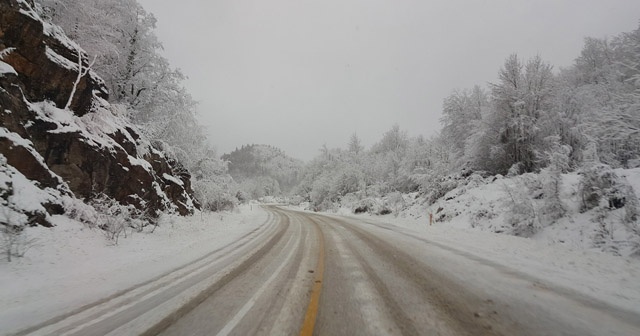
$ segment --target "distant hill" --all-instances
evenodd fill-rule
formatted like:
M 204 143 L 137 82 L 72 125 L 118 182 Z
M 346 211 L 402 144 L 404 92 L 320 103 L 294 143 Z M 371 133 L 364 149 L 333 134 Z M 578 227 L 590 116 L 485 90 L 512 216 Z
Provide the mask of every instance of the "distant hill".
M 292 158 L 285 154 L 281 149 L 267 145 L 253 145 L 245 145 L 238 149 L 222 156 L 222 160 L 228 161 L 229 172 L 236 182 L 240 184 L 242 190 L 251 198 L 258 198 L 264 196 L 275 196 L 288 193 L 297 183 L 303 166 L 303 161 Z

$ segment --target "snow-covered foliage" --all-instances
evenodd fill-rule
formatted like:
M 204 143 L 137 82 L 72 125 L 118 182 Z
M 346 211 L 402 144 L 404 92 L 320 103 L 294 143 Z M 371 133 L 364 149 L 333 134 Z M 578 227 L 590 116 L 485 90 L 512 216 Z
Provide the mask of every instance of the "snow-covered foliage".
M 197 163 L 193 169 L 193 185 L 197 198 L 201 203 L 204 210 L 215 211 L 228 210 L 235 207 L 237 200 L 235 196 L 237 187 L 235 182 L 228 173 L 228 169 L 226 163 L 216 158 L 214 153 L 212 152 L 210 157 L 204 158 Z
M 67 35 L 87 52 L 89 59 L 95 59 L 95 63 L 91 68 L 103 78 L 109 90 L 111 103 L 121 106 L 121 115 L 139 126 L 139 131 L 151 140 L 153 144 L 187 171 L 202 170 L 201 163 L 205 161 L 217 160 L 208 142 L 203 128 L 197 120 L 196 110 L 197 104 L 183 86 L 184 75 L 178 70 L 171 67 L 167 59 L 161 55 L 162 46 L 154 33 L 156 19 L 135 0 L 36 0 L 38 6 L 34 9 L 34 13 L 52 21 L 63 36 Z M 229 198 L 221 194 L 233 192 L 224 185 L 213 186 L 217 180 L 225 181 L 230 178 L 226 171 L 217 170 L 220 175 L 204 179 L 197 177 L 191 183 L 198 196 L 210 195 L 217 187 L 216 198 Z
M 574 239 L 587 246 L 625 255 L 640 254 L 640 237 L 638 230 L 638 188 L 621 176 L 635 171 L 618 169 L 638 167 L 640 160 L 640 28 L 607 40 L 588 38 L 580 55 L 573 66 L 554 73 L 552 67 L 539 56 L 524 61 L 514 54 L 507 58 L 498 73 L 498 81 L 485 88 L 477 86 L 470 90 L 456 90 L 443 101 L 442 134 L 427 140 L 409 137 L 397 126 L 392 127 L 372 148 L 364 149 L 354 135 L 345 149 L 322 148 L 320 155 L 306 165 L 299 186 L 295 189 L 308 209 L 378 214 L 391 213 L 402 216 L 410 214 L 424 216 L 429 213 L 439 222 L 528 237 L 557 235 L 555 241 Z
M 569 150 L 569 167 L 576 168 L 582 165 L 582 161 L 595 159 L 615 167 L 632 167 L 640 152 L 640 76 L 640 27 L 632 32 L 620 34 L 610 40 L 587 38 L 583 49 L 574 65 L 554 75 L 549 64 L 536 57 L 524 62 L 514 55 L 508 57 L 498 75 L 499 81 L 489 86 L 489 96 L 482 88 L 476 87 L 471 91 L 456 91 L 445 99 L 442 136 L 451 146 L 451 162 L 454 168 L 464 167 L 504 174 L 516 163 L 525 172 L 536 172 L 548 165 L 549 156 L 545 154 L 553 146 L 566 146 Z M 554 139 L 551 145 L 547 139 Z
M 131 205 L 124 205 L 109 197 L 103 194 L 95 196 L 88 204 L 75 198 L 69 197 L 64 197 L 64 206 L 68 217 L 82 223 L 87 227 L 91 229 L 101 229 L 106 239 L 117 246 L 120 237 L 126 237 L 134 232 L 142 232 L 144 228 L 151 225 L 155 228 L 158 224 L 159 218 L 153 218 L 144 211 L 138 209 Z
M 361 149 L 357 136 L 353 135 L 349 141 L 348 150 L 323 148 L 320 155 L 307 164 L 301 175 L 300 183 L 294 191 L 309 203 L 313 210 L 327 210 L 336 209 L 342 206 L 350 206 L 354 212 L 357 208 L 376 213 L 392 211 L 385 205 L 381 208 L 366 199 L 385 198 L 390 194 L 418 192 L 434 200 L 456 186 L 456 182 L 445 176 L 448 157 L 445 145 L 439 138 L 426 140 L 421 137 L 411 138 L 395 124 L 391 129 L 384 134 L 379 142 L 375 144 L 368 150 Z
M 640 221 L 637 215 L 633 217 L 626 214 L 636 212 L 638 195 L 640 188 L 640 169 L 620 169 L 614 170 L 604 165 L 599 165 L 577 173 L 567 173 L 559 175 L 558 199 L 562 202 L 563 216 L 550 216 L 546 211 L 549 202 L 557 199 L 547 192 L 547 175 L 529 173 L 508 178 L 499 176 L 493 177 L 467 179 L 467 184 L 454 189 L 430 206 L 416 202 L 401 212 L 399 216 L 428 218 L 429 213 L 433 214 L 436 225 L 440 225 L 525 236 L 554 243 L 560 243 L 581 248 L 593 248 L 620 255 L 638 255 L 640 251 Z M 590 189 L 590 208 L 585 208 L 584 193 Z
M 257 199 L 267 196 L 280 196 L 284 194 L 288 194 L 292 188 L 298 183 L 300 173 L 302 169 L 302 162 L 288 156 L 281 150 L 270 145 L 247 145 L 242 147 L 222 156 L 222 160 L 228 163 L 229 173 L 238 184 L 238 198 L 242 200 L 251 199 Z

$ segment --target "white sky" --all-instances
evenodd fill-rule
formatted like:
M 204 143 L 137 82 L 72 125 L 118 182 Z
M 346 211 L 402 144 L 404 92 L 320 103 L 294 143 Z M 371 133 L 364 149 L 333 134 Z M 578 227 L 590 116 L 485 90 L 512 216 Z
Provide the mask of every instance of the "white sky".
M 307 160 L 315 156 L 321 146 L 345 147 L 350 135 L 356 132 L 367 146 L 373 145 L 396 122 L 411 135 L 431 136 L 440 129 L 439 121 L 443 99 L 453 90 L 494 81 L 501 66 L 508 55 L 515 52 L 524 59 L 538 54 L 557 68 L 569 66 L 581 50 L 584 36 L 608 37 L 637 28 L 640 21 L 640 0 L 495 0 L 489 1 L 417 0 L 138 0 L 142 5 L 158 18 L 157 33 L 165 48 L 165 56 L 189 77 L 185 85 L 200 103 L 199 115 L 220 155 L 244 144 L 258 143 L 277 146 L 292 156 Z

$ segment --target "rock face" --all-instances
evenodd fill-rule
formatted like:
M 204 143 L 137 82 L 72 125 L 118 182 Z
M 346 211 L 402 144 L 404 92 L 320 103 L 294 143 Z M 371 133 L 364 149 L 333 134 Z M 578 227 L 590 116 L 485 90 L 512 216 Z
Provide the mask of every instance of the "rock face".
M 78 76 L 78 52 L 83 53 L 82 69 L 88 68 L 87 56 L 75 43 L 67 38 L 59 28 L 43 21 L 33 9 L 31 0 L 0 0 L 0 153 L 6 160 L 6 164 L 12 167 L 42 190 L 54 191 L 56 195 L 73 195 L 87 200 L 101 193 L 120 201 L 146 210 L 152 215 L 164 210 L 173 209 L 184 215 L 191 213 L 197 204 L 193 197 L 189 174 L 176 162 L 171 160 L 140 136 L 140 132 L 123 117 L 122 107 L 111 105 L 106 101 L 108 94 L 103 81 L 93 71 L 89 71 L 78 83 L 69 108 L 65 108 Z M 49 198 L 49 204 L 43 204 L 49 213 L 60 212 L 62 208 Z M 46 226 L 46 220 L 36 220 Z

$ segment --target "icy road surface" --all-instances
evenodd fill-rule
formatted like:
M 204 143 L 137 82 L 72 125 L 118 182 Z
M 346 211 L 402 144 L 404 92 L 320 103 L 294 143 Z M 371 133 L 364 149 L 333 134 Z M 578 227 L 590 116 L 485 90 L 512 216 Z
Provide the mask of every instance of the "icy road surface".
M 236 241 L 213 251 L 199 259 L 163 276 L 75 312 L 24 330 L 17 334 L 52 335 L 250 335 L 254 334 L 275 335 L 311 334 L 320 335 L 640 335 L 640 317 L 637 310 L 625 308 L 536 276 L 458 248 L 449 239 L 445 242 L 409 230 L 365 220 L 300 212 L 268 206 L 269 219 Z

